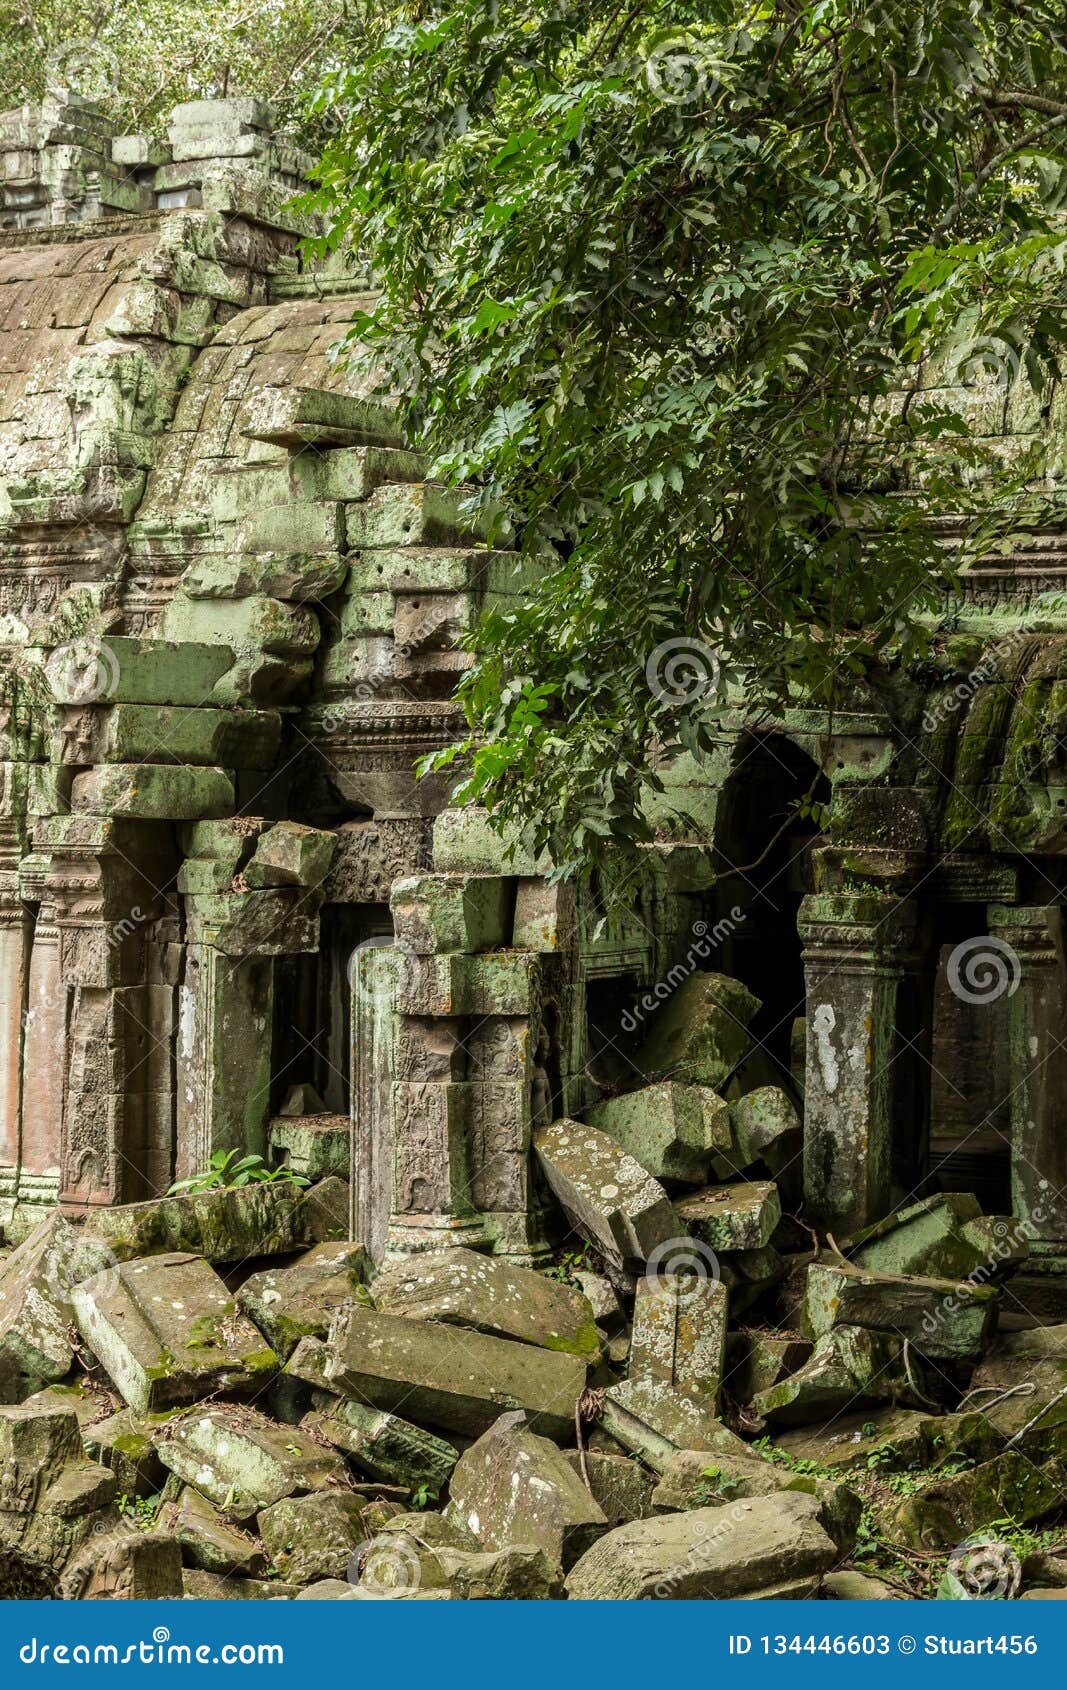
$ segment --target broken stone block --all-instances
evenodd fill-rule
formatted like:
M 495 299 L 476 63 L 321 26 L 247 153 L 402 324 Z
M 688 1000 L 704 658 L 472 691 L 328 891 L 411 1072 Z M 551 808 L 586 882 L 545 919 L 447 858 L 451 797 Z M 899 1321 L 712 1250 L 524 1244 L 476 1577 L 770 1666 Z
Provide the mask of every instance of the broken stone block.
M 361 1514 L 365 1504 L 361 1495 L 337 1489 L 299 1497 L 286 1497 L 260 1511 L 257 1517 L 258 1528 L 273 1568 L 290 1583 L 305 1584 L 319 1579 L 345 1577 L 354 1553 L 367 1537 Z
M 721 1426 L 708 1399 L 696 1399 L 659 1381 L 630 1379 L 605 1389 L 601 1425 L 618 1443 L 638 1456 L 656 1471 L 662 1471 L 677 1450 L 712 1448 Z
M 398 942 L 418 956 L 453 953 L 471 955 L 508 946 L 511 940 L 511 888 L 508 879 L 493 875 L 459 874 L 432 874 L 394 881 L 389 898 Z
M 789 1335 L 780 1335 L 753 1330 L 733 1333 L 727 1338 L 726 1365 L 731 1395 L 742 1404 L 750 1402 L 755 1396 L 801 1368 L 810 1356 L 812 1346 L 809 1341 Z
M 925 1276 L 957 1281 L 972 1277 L 975 1284 L 986 1284 L 1001 1270 L 1024 1258 L 1029 1250 L 1018 1223 L 1009 1217 L 985 1217 L 971 1193 L 943 1193 L 920 1201 L 892 1214 L 852 1237 L 845 1252 L 857 1267 L 881 1273 Z
M 488 1429 L 505 1409 L 524 1408 L 534 1428 L 564 1439 L 572 1434 L 576 1403 L 585 1383 L 586 1367 L 580 1358 L 426 1321 L 415 1321 L 354 1306 L 343 1313 L 330 1335 L 325 1388 L 390 1412 L 401 1408 L 418 1421 L 477 1436 Z
M 71 1296 L 75 1283 L 107 1267 L 113 1257 L 104 1245 L 85 1239 L 56 1211 L 44 1218 L 0 1266 L 0 1402 L 18 1403 L 48 1383 L 60 1380 L 70 1372 L 74 1359 L 69 1333 L 74 1317 Z
M 452 1600 L 556 1600 L 565 1597 L 563 1569 L 540 1549 L 525 1545 L 512 1545 L 495 1551 L 481 1552 L 442 1549 L 437 1552 L 437 1565 Z
M 341 1458 L 296 1428 L 276 1424 L 252 1408 L 225 1404 L 175 1420 L 158 1446 L 163 1465 L 233 1519 L 244 1520 L 285 1497 L 319 1491 L 344 1484 L 347 1472 Z
M 254 1183 L 236 1188 L 165 1196 L 136 1204 L 99 1209 L 90 1220 L 92 1235 L 103 1240 L 119 1260 L 127 1260 L 170 1252 L 188 1252 L 214 1262 L 240 1261 L 261 1256 L 289 1254 L 316 1242 L 315 1211 L 301 1187 L 283 1181 Z
M 709 1440 L 716 1447 L 699 1450 L 679 1449 L 665 1464 L 652 1494 L 652 1511 L 658 1513 L 722 1506 L 738 1499 L 772 1494 L 783 1488 L 783 1478 L 772 1463 L 723 1426 Z
M 642 1277 L 637 1286 L 629 1359 L 629 1379 L 664 1383 L 697 1398 L 707 1398 L 713 1410 L 716 1405 L 723 1374 L 727 1323 L 728 1293 L 720 1281 L 691 1274 L 666 1274 Z
M 74 1411 L 22 1405 L 0 1408 L 0 1555 L 9 1553 L 27 1565 L 61 1570 L 81 1543 L 101 1525 L 108 1526 L 118 1518 L 111 1506 L 116 1490 L 113 1474 L 85 1457 Z
M 737 1502 L 733 1507 L 700 1509 L 655 1517 L 623 1526 L 601 1538 L 572 1569 L 567 1579 L 568 1597 L 579 1600 L 714 1599 L 738 1598 L 774 1590 L 787 1582 L 813 1594 L 821 1576 L 833 1566 L 839 1552 L 819 1520 L 819 1500 L 799 1493 L 781 1493 Z
M 653 1478 L 638 1462 L 623 1455 L 589 1447 L 585 1452 L 585 1473 L 592 1496 L 604 1514 L 610 1526 L 645 1517 L 652 1511 Z M 564 1457 L 573 1470 L 582 1480 L 582 1458 L 577 1450 L 564 1451 Z
M 116 764 L 98 765 L 74 776 L 71 788 L 71 810 L 97 815 L 126 817 L 142 820 L 180 821 L 231 815 L 235 804 L 233 776 L 221 768 L 184 765 Z
M 920 1493 L 905 1500 L 890 1515 L 893 1537 L 912 1548 L 946 1550 L 962 1543 L 968 1536 L 1008 1520 L 1022 1525 L 1039 1520 L 1062 1509 L 1067 1499 L 1067 1467 L 1057 1459 L 1047 1460 L 1039 1465 L 1016 1449 L 1009 1449 L 971 1470 L 933 1479 Z
M 902 1600 L 902 1593 L 879 1578 L 850 1569 L 827 1573 L 823 1579 L 821 1589 L 823 1597 L 833 1600 L 864 1601 L 871 1600 Z
M 798 1461 L 808 1461 L 843 1473 L 885 1466 L 887 1470 L 903 1470 L 926 1465 L 930 1458 L 930 1428 L 938 1423 L 917 1409 L 882 1408 L 872 1411 L 837 1416 L 821 1425 L 776 1432 L 774 1446 Z
M 280 1358 L 286 1360 L 303 1337 L 324 1338 L 337 1311 L 364 1290 L 370 1266 L 366 1252 L 361 1245 L 342 1243 L 317 1244 L 291 1267 L 267 1269 L 250 1277 L 237 1291 L 237 1305 L 255 1323 Z
M 158 1529 L 175 1539 L 179 1544 L 185 1564 L 213 1573 L 234 1573 L 254 1578 L 262 1577 L 266 1571 L 266 1560 L 261 1548 L 254 1538 L 234 1527 L 194 1488 L 186 1485 L 176 1502 L 164 1504 L 157 1521 Z
M 126 1530 L 119 1526 L 112 1531 L 92 1537 L 78 1553 L 62 1575 L 59 1591 L 63 1600 L 155 1600 L 183 1596 L 181 1550 L 174 1539 L 161 1534 L 144 1534 L 131 1524 Z
M 351 1151 L 351 1122 L 348 1115 L 325 1113 L 289 1115 L 283 1114 L 271 1119 L 268 1128 L 268 1143 L 271 1161 L 311 1181 L 320 1180 L 330 1175 L 348 1179 Z
M 85 705 L 88 691 L 95 698 L 105 697 L 109 701 L 197 707 L 210 695 L 215 685 L 233 666 L 234 654 L 226 645 L 130 638 L 109 634 L 106 641 L 89 638 L 68 648 L 69 661 L 47 664 L 44 671 L 54 699 L 59 704 Z
M 808 1362 L 797 1373 L 754 1398 L 753 1407 L 765 1419 L 784 1424 L 799 1424 L 820 1420 L 862 1403 L 882 1400 L 915 1401 L 917 1388 L 914 1380 L 918 1363 L 912 1363 L 911 1373 L 904 1352 L 904 1340 L 894 1334 L 841 1325 L 817 1340 Z
M 505 1414 L 460 1457 L 452 1476 L 446 1518 L 460 1521 L 486 1549 L 500 1549 L 522 1544 L 541 1548 L 550 1559 L 567 1569 L 608 1526 L 607 1518 L 557 1446 L 529 1430 L 521 1413 Z
M 617 1293 L 608 1276 L 583 1269 L 573 1271 L 570 1277 L 590 1304 L 598 1329 L 604 1333 L 613 1333 L 625 1322 L 625 1313 Z
M 732 1156 L 728 1153 L 715 1165 L 717 1178 L 727 1179 L 759 1161 L 776 1177 L 796 1161 L 802 1150 L 802 1127 L 797 1111 L 787 1093 L 777 1086 L 763 1086 L 730 1105 L 730 1123 L 733 1143 Z
M 331 1578 L 319 1581 L 298 1592 L 294 1600 L 359 1600 L 358 1590 L 345 1580 Z
M 995 1344 L 974 1373 L 965 1406 L 977 1408 L 1001 1435 L 1017 1440 L 1016 1448 L 1036 1459 L 1047 1453 L 1067 1457 L 1067 1325 L 1059 1325 L 998 1335 Z M 1019 1384 L 1033 1386 L 1032 1390 L 1018 1392 Z
M 772 1245 L 761 1249 L 740 1251 L 717 1257 L 719 1277 L 729 1293 L 731 1316 L 738 1316 L 769 1291 L 779 1284 L 788 1270 L 786 1261 Z
M 458 1248 L 387 1261 L 378 1272 L 371 1288 L 375 1308 L 412 1319 L 438 1321 L 581 1356 L 591 1361 L 599 1359 L 600 1345 L 591 1308 L 580 1291 L 498 1257 Z
M 435 1496 L 445 1488 L 457 1460 L 456 1450 L 441 1438 L 394 1415 L 374 1409 L 352 1399 L 331 1399 L 331 1407 L 307 1415 L 300 1424 L 311 1434 L 323 1437 L 351 1458 L 357 1467 L 371 1478 L 415 1490 L 423 1485 Z
M 86 1453 L 94 1461 L 106 1467 L 114 1474 L 119 1494 L 138 1497 L 153 1496 L 162 1488 L 166 1475 L 152 1439 L 165 1417 L 141 1416 L 127 1408 L 118 1413 L 82 1427 L 82 1438 Z
M 203 1601 L 226 1600 L 291 1600 L 306 1593 L 298 1591 L 297 1587 L 278 1580 L 253 1580 L 230 1574 L 213 1573 L 197 1568 L 184 1568 L 182 1573 L 183 1593 L 186 1598 Z
M 728 1154 L 731 1148 L 730 1106 L 710 1088 L 666 1081 L 601 1101 L 586 1112 L 586 1121 L 623 1147 L 652 1177 L 705 1185 L 714 1154 Z
M 178 1406 L 217 1392 L 246 1396 L 263 1388 L 277 1368 L 277 1359 L 253 1325 L 238 1313 L 226 1287 L 204 1260 L 177 1252 L 127 1263 L 92 1277 L 74 1290 L 73 1299 L 79 1330 L 128 1405 L 140 1414 Z
M 312 890 L 319 886 L 328 873 L 337 843 L 336 836 L 331 832 L 288 821 L 269 826 L 259 837 L 253 855 L 242 871 L 248 887 L 294 886 Z
M 440 1561 L 445 1552 L 480 1553 L 477 1541 L 458 1521 L 446 1519 L 440 1512 L 428 1511 L 396 1515 L 385 1523 L 377 1534 L 355 1551 L 347 1573 L 365 1598 L 393 1598 L 447 1592 L 448 1576 Z
M 739 981 L 719 974 L 694 972 L 688 976 L 658 1012 L 652 1031 L 633 1061 L 638 1072 L 650 1080 L 663 1076 L 682 1084 L 704 1086 L 720 1092 L 752 1047 L 747 1029 L 760 1003 Z
M 607 1262 L 621 1272 L 627 1263 L 645 1263 L 658 1246 L 670 1244 L 683 1231 L 665 1191 L 633 1158 L 605 1134 L 579 1122 L 562 1119 L 534 1134 L 534 1148 L 549 1184 L 575 1229 L 595 1245 Z
M 761 1249 L 767 1245 L 781 1217 L 781 1211 L 777 1187 L 769 1182 L 753 1181 L 710 1187 L 677 1200 L 675 1206 L 678 1217 L 693 1235 L 717 1254 Z
M 984 1352 L 994 1330 L 1000 1294 L 993 1286 L 973 1287 L 964 1282 L 873 1273 L 843 1261 L 828 1260 L 813 1263 L 808 1270 L 806 1309 L 808 1328 L 817 1338 L 840 1324 L 894 1331 L 909 1340 L 920 1354 L 943 1360 L 974 1360 Z

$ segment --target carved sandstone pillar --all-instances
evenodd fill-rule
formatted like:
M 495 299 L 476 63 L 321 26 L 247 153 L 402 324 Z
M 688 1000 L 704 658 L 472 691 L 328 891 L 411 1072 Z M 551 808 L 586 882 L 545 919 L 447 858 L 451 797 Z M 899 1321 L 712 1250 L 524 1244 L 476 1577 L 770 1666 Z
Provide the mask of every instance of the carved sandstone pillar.
M 843 1234 L 880 1218 L 889 1208 L 896 1109 L 894 1091 L 904 1083 L 895 1066 L 899 1006 L 906 977 L 913 967 L 914 910 L 904 901 L 882 893 L 847 894 L 833 893 L 808 896 L 801 905 L 799 927 L 805 950 L 807 1041 L 805 1101 L 804 1176 L 806 1204 L 818 1224 Z
M 1020 1219 L 1035 1254 L 1067 1254 L 1067 978 L 1064 965 L 1062 912 L 1058 908 L 989 906 L 989 932 L 993 942 L 985 969 L 980 968 L 983 940 L 975 940 L 970 948 L 970 970 L 959 971 L 963 989 L 978 993 L 989 1008 L 992 1036 L 994 1017 L 999 1018 L 1004 1050 L 1004 1084 L 1009 1096 L 1013 1211 Z

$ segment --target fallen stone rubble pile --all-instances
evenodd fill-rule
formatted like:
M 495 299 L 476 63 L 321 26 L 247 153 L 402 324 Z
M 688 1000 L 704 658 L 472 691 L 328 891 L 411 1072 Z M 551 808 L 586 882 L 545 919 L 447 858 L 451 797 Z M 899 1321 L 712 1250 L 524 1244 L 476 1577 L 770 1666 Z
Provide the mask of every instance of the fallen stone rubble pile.
M 585 1121 L 558 1120 L 537 1130 L 535 1156 L 576 1237 L 546 1271 L 455 1247 L 373 1264 L 362 1244 L 346 1241 L 347 1184 L 332 1174 L 304 1191 L 284 1182 L 202 1192 L 102 1211 L 79 1227 L 54 1212 L 0 1264 L 0 1595 L 70 1598 L 577 1599 L 1067 1595 L 1067 1528 L 1061 1557 L 1056 1523 L 1067 1508 L 1067 1329 L 1002 1320 L 1005 1282 L 1027 1253 L 1017 1225 L 956 1192 L 923 1197 L 853 1238 L 821 1241 L 782 1207 L 801 1130 L 788 1095 L 766 1084 L 728 1102 L 722 1095 L 738 1054 L 706 1003 L 662 1057 L 672 1076 L 600 1102 Z

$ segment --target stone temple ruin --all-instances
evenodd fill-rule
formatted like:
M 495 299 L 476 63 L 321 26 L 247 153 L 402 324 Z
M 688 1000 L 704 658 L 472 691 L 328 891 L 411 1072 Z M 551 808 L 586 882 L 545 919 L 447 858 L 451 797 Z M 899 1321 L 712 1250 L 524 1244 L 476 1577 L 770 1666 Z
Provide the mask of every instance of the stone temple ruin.
M 947 1553 L 992 1518 L 1048 1519 L 1067 1504 L 1056 1439 L 1067 1372 L 1038 1323 L 1067 1320 L 1067 1056 L 1062 919 L 1066 806 L 1061 536 L 1049 531 L 971 575 L 927 669 L 899 681 L 888 714 L 795 712 L 771 732 L 739 713 L 714 764 L 676 763 L 657 802 L 658 841 L 603 894 L 559 883 L 414 765 L 462 729 L 452 693 L 480 614 L 529 588 L 526 564 L 485 544 L 399 434 L 389 412 L 330 355 L 369 285 L 337 263 L 312 264 L 292 198 L 308 165 L 249 98 L 178 106 L 164 141 L 118 134 L 97 105 L 58 94 L 0 118 L 0 634 L 4 672 L 0 924 L 0 1390 L 4 1464 L 0 1567 L 7 1595 L 247 1595 L 561 1596 L 673 1596 L 900 1594 L 850 1563 L 871 1451 L 931 1474 L 892 1532 Z M 1047 440 L 1049 476 L 1063 476 L 1059 411 L 997 387 L 973 399 L 989 436 Z M 165 1196 L 230 1151 L 282 1170 L 276 1182 Z M 114 1499 L 162 1497 L 146 1533 Z M 813 786 L 829 819 L 820 833 L 791 806 Z M 779 1439 L 775 1459 L 743 1439 L 762 1427 Z

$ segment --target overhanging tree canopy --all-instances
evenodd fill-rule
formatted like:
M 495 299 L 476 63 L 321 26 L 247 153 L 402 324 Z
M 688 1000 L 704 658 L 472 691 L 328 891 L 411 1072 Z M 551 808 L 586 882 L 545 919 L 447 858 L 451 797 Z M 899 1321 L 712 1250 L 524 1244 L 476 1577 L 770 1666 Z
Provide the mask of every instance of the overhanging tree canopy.
M 564 869 L 593 862 L 606 839 L 647 837 L 640 788 L 657 783 L 652 748 L 710 745 L 727 683 L 773 714 L 799 693 L 830 702 L 890 646 L 907 656 L 922 638 L 915 620 L 953 568 L 929 518 L 970 509 L 972 548 L 991 543 L 996 524 L 983 520 L 979 452 L 957 407 L 916 385 L 919 360 L 940 350 L 943 381 L 1045 382 L 1063 335 L 1061 202 L 1067 110 L 1061 23 L 1043 1 L 721 0 L 690 6 L 575 0 L 539 11 L 518 0 L 449 0 L 382 27 L 371 50 L 322 92 L 339 130 L 323 161 L 319 202 L 331 218 L 331 241 L 359 245 L 384 289 L 378 307 L 352 330 L 402 397 L 411 430 L 455 482 L 470 482 L 544 572 L 539 589 L 487 618 L 462 695 L 472 729 L 466 794 L 490 803 L 500 826 L 527 826 Z M 1033 464 L 999 472 L 995 503 L 1009 522 L 1032 494 Z

